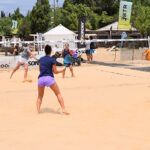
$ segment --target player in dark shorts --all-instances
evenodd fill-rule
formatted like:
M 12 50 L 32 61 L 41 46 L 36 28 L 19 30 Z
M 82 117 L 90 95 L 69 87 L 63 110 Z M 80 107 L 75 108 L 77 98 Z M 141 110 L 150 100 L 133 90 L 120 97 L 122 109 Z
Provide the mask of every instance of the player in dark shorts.
M 19 47 L 17 46 L 16 45 L 13 51 L 13 55 L 15 56 L 18 56 L 19 54 Z
M 62 49 L 62 53 L 61 55 L 64 59 L 67 55 L 71 55 L 72 56 L 73 55 L 71 50 L 69 48 L 69 44 L 67 43 L 65 44 L 65 48 L 63 51 Z M 73 68 L 73 67 L 72 63 L 68 63 L 64 64 L 65 66 L 65 67 L 69 67 L 70 71 L 71 71 L 72 77 L 74 77 Z M 65 75 L 66 68 L 65 69 L 63 73 L 63 77 L 64 79 Z
M 86 42 L 86 51 L 87 59 L 87 63 L 91 62 L 90 61 L 90 42 L 88 42 L 90 41 Z

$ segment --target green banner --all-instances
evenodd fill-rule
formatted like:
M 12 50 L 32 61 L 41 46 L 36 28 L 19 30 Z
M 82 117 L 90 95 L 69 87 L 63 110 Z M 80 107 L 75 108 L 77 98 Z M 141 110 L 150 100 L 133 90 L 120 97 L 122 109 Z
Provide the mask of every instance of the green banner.
M 18 23 L 16 20 L 12 20 L 12 29 L 17 29 Z
M 130 20 L 131 16 L 132 8 L 132 2 L 122 1 L 120 3 L 119 18 L 118 29 L 123 30 L 130 30 L 131 28 Z

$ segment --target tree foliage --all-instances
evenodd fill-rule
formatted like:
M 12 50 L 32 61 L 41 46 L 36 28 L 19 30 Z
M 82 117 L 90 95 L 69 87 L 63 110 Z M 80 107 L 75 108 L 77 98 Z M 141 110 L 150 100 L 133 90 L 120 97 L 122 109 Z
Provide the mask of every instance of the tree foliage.
M 63 8 L 67 8 L 65 7 L 69 4 L 74 4 L 72 5 L 78 4 L 82 4 L 91 8 L 91 10 L 98 14 L 99 15 L 101 15 L 103 11 L 105 11 L 109 14 L 107 15 L 113 15 L 118 12 L 119 6 L 118 8 L 119 4 L 119 1 L 117 0 L 65 0 L 63 7 Z
M 55 24 L 53 23 L 54 26 L 56 26 L 63 23 L 64 17 L 62 11 L 62 9 L 61 8 L 57 8 L 55 11 Z
M 93 29 L 97 29 L 97 27 L 99 28 L 118 20 L 119 12 L 119 8 L 120 0 L 65 0 L 63 7 L 64 10 L 68 10 L 68 8 L 70 4 L 77 5 L 82 4 L 84 7 L 88 7 L 89 9 L 90 15 L 86 14 L 88 21 L 86 24 L 89 28 Z M 132 17 L 131 22 L 133 26 L 140 30 L 142 34 L 150 34 L 150 22 L 149 24 L 150 18 L 149 19 L 150 11 L 149 13 L 150 5 L 150 0 L 126 0 L 132 2 L 133 2 Z M 76 11 L 72 17 L 75 16 Z M 97 21 L 99 21 L 98 25 L 97 26 Z M 68 24 L 67 27 L 69 27 L 70 28 Z M 80 9 L 82 8 L 77 7 Z M 71 10 L 74 9 L 73 7 Z M 72 13 L 70 14 L 71 16 L 72 14 Z M 65 20 L 67 18 L 66 16 Z M 93 16 L 92 18 L 90 17 Z M 69 15 L 69 13 L 67 14 Z M 71 21 L 71 18 L 70 19 Z
M 108 13 L 105 11 L 103 11 L 100 17 L 101 26 L 107 25 L 108 24 L 112 22 L 113 22 L 114 18 L 113 16 L 108 16 Z
M 125 0 L 128 1 L 133 2 L 134 5 L 136 5 L 149 6 L 150 8 L 150 0 Z
M 64 8 L 66 8 L 68 4 L 74 4 L 72 5 L 78 4 L 82 4 L 88 7 L 92 7 L 91 8 L 95 6 L 95 1 L 93 0 L 65 0 L 63 7 Z
M 86 16 L 87 21 L 86 23 L 86 27 L 90 29 L 94 29 L 98 28 L 99 20 L 99 16 L 90 9 L 90 7 L 88 7 L 83 4 L 67 4 L 65 8 L 62 11 L 64 19 L 63 20 L 63 25 L 67 27 L 72 30 L 77 30 L 78 28 L 78 21 L 80 17 L 85 16 Z
M 4 18 L 5 16 L 5 12 L 3 11 L 1 11 L 1 18 Z
M 19 24 L 18 29 L 18 34 L 20 38 L 24 38 L 28 37 L 31 32 L 31 23 L 28 17 L 24 17 L 26 18 L 22 18 Z
M 31 12 L 30 18 L 31 22 L 31 29 L 32 33 L 42 33 L 46 32 L 49 27 L 50 27 L 51 15 L 51 10 L 49 2 L 49 0 L 37 0 L 36 6 L 34 6 Z
M 3 36 L 11 34 L 12 28 L 11 30 L 12 25 L 12 21 L 11 18 L 7 17 L 3 18 L 0 18 L 0 32 Z
M 138 5 L 137 4 L 134 8 L 134 10 L 132 16 L 132 20 L 133 26 L 140 30 L 140 32 L 144 35 L 149 35 L 150 33 L 150 7 Z
M 12 19 L 15 20 L 19 21 L 21 19 L 24 17 L 20 12 L 20 10 L 21 9 L 17 8 L 12 15 Z
M 71 4 L 75 5 L 79 4 L 78 5 L 82 4 L 82 6 L 90 8 L 89 9 L 89 16 L 88 14 L 87 18 L 90 18 L 90 23 L 86 23 L 91 25 L 91 29 L 96 29 L 103 26 L 109 24 L 107 23 L 111 23 L 117 20 L 116 14 L 118 14 L 119 8 L 119 1 L 113 0 L 65 0 L 63 7 L 63 9 L 65 9 Z M 94 23 L 95 22 L 97 23 Z

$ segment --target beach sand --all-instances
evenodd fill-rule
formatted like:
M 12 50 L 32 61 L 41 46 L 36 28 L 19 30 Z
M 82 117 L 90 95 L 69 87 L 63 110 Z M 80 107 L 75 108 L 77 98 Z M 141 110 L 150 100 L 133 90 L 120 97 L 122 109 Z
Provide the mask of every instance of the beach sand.
M 0 150 L 84 150 L 82 149 L 91 150 L 150 150 L 150 73 L 135 70 L 128 68 L 101 64 L 97 62 L 97 64 L 84 64 L 80 67 L 75 67 L 74 69 L 76 77 L 71 79 L 69 70 L 67 70 L 66 78 L 62 79 L 61 75 L 56 75 L 56 80 L 61 90 L 61 92 L 64 98 L 67 110 L 72 114 L 68 116 L 60 115 L 60 107 L 55 96 L 49 88 L 46 88 L 40 115 L 36 115 L 36 109 L 35 105 L 37 96 L 37 83 L 38 69 L 30 69 L 29 74 L 29 78 L 33 80 L 32 83 L 22 83 L 24 70 L 19 70 L 11 80 L 9 79 L 10 71 L 0 71 L 0 78 L 1 83 L 0 94 Z M 97 61 L 99 57 L 95 56 Z

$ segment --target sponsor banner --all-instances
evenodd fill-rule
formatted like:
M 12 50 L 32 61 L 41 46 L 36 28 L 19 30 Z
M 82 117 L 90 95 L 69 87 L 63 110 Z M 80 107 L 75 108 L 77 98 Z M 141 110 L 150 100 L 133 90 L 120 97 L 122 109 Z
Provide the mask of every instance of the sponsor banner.
M 18 27 L 17 29 L 18 25 L 18 22 L 16 20 L 12 20 L 12 34 L 17 34 L 18 30 Z
M 79 42 L 78 44 L 78 48 L 84 48 L 85 46 L 85 41 L 84 43 L 85 37 L 85 27 L 86 17 L 84 16 L 79 19 L 79 23 L 78 36 L 78 40 L 81 40 L 80 44 Z
M 12 29 L 17 29 L 18 23 L 16 20 L 12 20 Z
M 123 30 L 130 30 L 131 28 L 130 20 L 131 16 L 132 8 L 132 2 L 122 1 L 120 3 L 119 19 L 118 29 Z
M 39 33 L 38 36 L 38 40 L 41 41 L 42 41 L 42 33 Z

